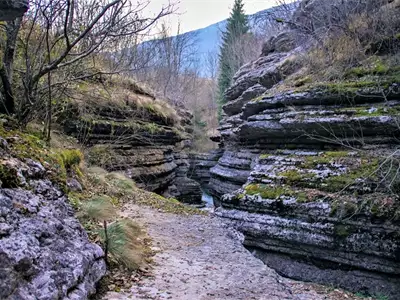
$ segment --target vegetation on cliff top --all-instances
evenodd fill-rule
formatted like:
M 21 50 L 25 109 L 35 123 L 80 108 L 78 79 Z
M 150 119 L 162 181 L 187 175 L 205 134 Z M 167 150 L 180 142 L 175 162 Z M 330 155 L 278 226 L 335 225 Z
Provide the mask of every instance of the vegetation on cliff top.
M 244 43 L 243 38 L 248 34 L 249 30 L 248 20 L 246 15 L 244 12 L 244 5 L 242 0 L 235 0 L 230 17 L 227 21 L 228 22 L 226 31 L 222 34 L 222 44 L 220 48 L 219 61 L 218 95 L 219 116 L 222 110 L 222 105 L 226 102 L 224 94 L 226 90 L 230 87 L 234 75 L 245 62 L 242 49 L 240 49 L 240 43 Z

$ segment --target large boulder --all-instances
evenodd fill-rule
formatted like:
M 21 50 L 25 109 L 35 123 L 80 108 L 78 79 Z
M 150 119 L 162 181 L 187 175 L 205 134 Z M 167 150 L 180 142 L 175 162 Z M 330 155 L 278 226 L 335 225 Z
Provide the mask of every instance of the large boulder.
M 67 198 L 48 180 L 35 180 L 30 182 L 32 190 L 14 189 L 0 189 L 0 298 L 20 300 L 49 299 L 82 300 L 86 299 L 95 292 L 96 283 L 105 275 L 106 269 L 103 251 L 99 246 L 90 242 L 86 233 L 74 215 L 74 211 L 68 203 Z

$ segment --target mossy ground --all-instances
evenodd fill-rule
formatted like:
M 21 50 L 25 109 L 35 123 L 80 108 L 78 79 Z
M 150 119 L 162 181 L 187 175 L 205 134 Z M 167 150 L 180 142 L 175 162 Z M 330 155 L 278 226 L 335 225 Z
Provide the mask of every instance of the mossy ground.
M 8 155 L 23 162 L 27 159 L 31 159 L 40 162 L 46 170 L 47 172 L 46 176 L 55 183 L 59 185 L 62 190 L 66 191 L 66 183 L 67 175 L 76 175 L 79 179 L 82 175 L 80 166 L 83 159 L 83 155 L 79 149 L 56 149 L 48 146 L 44 139 L 41 138 L 41 132 L 24 131 L 13 128 L 5 128 L 4 125 L 0 124 L 0 136 L 8 142 Z M 6 186 L 9 185 L 14 187 L 18 186 L 19 178 L 18 180 L 8 167 L 8 172 L 6 166 L 3 162 L 1 169 L 1 173 L 0 178 Z

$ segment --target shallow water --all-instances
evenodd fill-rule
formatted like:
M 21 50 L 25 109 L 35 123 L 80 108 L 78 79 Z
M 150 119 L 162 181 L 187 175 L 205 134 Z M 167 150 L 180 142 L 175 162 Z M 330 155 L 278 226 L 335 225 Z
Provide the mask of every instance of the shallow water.
M 206 203 L 206 207 L 209 208 L 213 208 L 214 206 L 214 200 L 212 196 L 205 191 L 203 189 L 202 200 L 202 201 Z

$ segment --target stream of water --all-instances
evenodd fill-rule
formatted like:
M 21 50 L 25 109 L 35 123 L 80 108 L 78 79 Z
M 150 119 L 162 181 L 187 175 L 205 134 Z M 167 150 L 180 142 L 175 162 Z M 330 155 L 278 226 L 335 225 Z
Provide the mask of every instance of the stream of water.
M 202 192 L 202 201 L 206 203 L 206 207 L 209 208 L 213 208 L 214 206 L 214 201 L 213 197 L 204 190 L 202 190 L 203 194 Z

